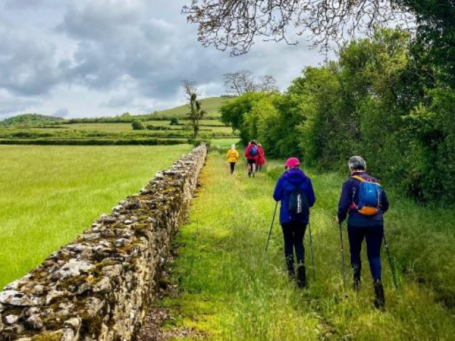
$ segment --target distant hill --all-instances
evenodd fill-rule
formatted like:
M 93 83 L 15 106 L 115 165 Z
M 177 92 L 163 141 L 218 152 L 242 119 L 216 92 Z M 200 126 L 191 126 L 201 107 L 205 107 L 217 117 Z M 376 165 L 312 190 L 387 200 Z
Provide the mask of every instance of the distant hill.
M 132 121 L 137 119 L 142 120 L 169 119 L 170 117 L 185 118 L 189 110 L 188 105 L 185 104 L 174 108 L 155 112 L 150 114 L 136 115 L 125 114 L 113 117 L 93 117 L 87 118 L 65 119 L 56 117 L 37 114 L 25 114 L 13 117 L 0 121 L 0 127 L 36 127 L 54 124 L 91 123 L 133 122 Z M 215 119 L 220 116 L 219 111 L 220 108 L 225 102 L 230 100 L 230 97 L 225 96 L 223 97 L 214 97 L 201 99 L 202 107 L 207 113 L 207 118 Z
M 229 97 L 210 97 L 212 98 L 207 98 L 200 100 L 202 104 L 202 109 L 206 111 L 210 116 L 219 116 L 218 112 L 220 108 L 224 103 L 230 99 Z M 180 117 L 184 117 L 188 113 L 189 109 L 187 104 L 181 106 L 170 109 L 157 112 L 156 115 L 161 116 L 165 116 L 172 117 L 170 116 Z
M 37 114 L 23 114 L 6 119 L 0 122 L 0 126 L 7 127 L 15 126 L 22 127 L 42 126 L 45 125 L 57 123 L 63 123 L 65 120 L 62 118 L 56 117 Z
M 148 120 L 167 120 L 172 117 L 176 117 L 180 119 L 184 119 L 189 111 L 188 105 L 185 104 L 174 108 L 155 112 L 150 114 L 134 115 L 127 113 L 117 116 L 111 117 L 85 118 L 69 119 L 61 122 L 70 124 L 77 123 L 106 123 L 121 122 L 126 123 L 135 120 L 147 121 Z M 206 119 L 217 119 L 220 115 L 219 110 L 223 103 L 230 100 L 232 98 L 225 96 L 221 97 L 214 97 L 201 99 L 202 105 L 202 109 L 207 112 Z

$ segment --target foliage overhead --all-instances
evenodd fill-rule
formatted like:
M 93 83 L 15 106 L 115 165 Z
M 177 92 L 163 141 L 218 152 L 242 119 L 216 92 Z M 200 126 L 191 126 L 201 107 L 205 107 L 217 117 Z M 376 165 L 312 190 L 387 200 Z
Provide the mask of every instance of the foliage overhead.
M 257 37 L 264 40 L 285 41 L 289 44 L 296 44 L 295 36 L 307 34 L 315 45 L 326 51 L 330 48 L 330 42 L 342 44 L 346 37 L 354 37 L 357 32 L 372 34 L 378 27 L 391 25 L 405 27 L 414 34 L 416 46 L 413 51 L 416 58 L 421 58 L 423 53 L 426 61 L 436 65 L 444 76 L 445 82 L 455 86 L 455 2 L 451 0 L 295 0 L 192 0 L 191 4 L 182 8 L 189 22 L 199 24 L 199 40 L 205 46 L 212 45 L 221 50 L 230 50 L 234 56 L 249 52 Z

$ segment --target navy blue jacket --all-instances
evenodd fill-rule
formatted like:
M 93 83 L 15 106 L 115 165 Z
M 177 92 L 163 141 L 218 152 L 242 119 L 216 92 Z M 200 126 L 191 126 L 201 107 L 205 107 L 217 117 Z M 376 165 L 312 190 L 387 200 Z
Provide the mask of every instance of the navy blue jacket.
M 291 216 L 288 209 L 290 196 L 294 189 L 299 185 L 307 197 L 310 208 L 315 204 L 315 196 L 312 184 L 310 178 L 305 175 L 299 168 L 294 168 L 285 172 L 279 179 L 276 185 L 273 197 L 276 201 L 281 201 L 280 216 L 280 224 L 288 223 L 294 220 Z M 300 221 L 308 225 L 309 217 L 302 217 Z
M 339 222 L 343 222 L 346 218 L 349 212 L 348 225 L 353 226 L 374 226 L 383 225 L 383 214 L 389 209 L 389 203 L 385 192 L 383 189 L 380 201 L 380 209 L 376 215 L 372 216 L 366 216 L 359 213 L 352 203 L 358 204 L 358 197 L 360 180 L 351 177 L 346 181 L 344 182 L 338 208 L 338 216 Z M 364 172 L 357 172 L 352 175 L 360 176 L 365 179 L 369 179 L 377 182 L 377 180 L 373 177 Z

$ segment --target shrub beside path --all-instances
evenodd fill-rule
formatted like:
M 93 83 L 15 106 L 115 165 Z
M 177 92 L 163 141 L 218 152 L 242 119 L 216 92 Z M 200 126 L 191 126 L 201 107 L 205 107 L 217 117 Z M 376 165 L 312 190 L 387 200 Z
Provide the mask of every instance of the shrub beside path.
M 338 229 L 333 220 L 340 184 L 339 176 L 332 174 L 317 175 L 311 174 L 318 199 L 311 218 L 316 261 L 316 279 L 311 268 L 308 233 L 305 238 L 306 254 L 310 286 L 308 290 L 298 290 L 293 283 L 287 280 L 282 247 L 282 237 L 279 225 L 275 224 L 269 251 L 264 251 L 268 231 L 275 204 L 271 198 L 276 178 L 282 170 L 282 165 L 269 165 L 268 174 L 259 174 L 254 178 L 248 178 L 243 164 L 239 164 L 237 174 L 231 178 L 224 160 L 224 153 L 211 152 L 201 179 L 203 186 L 194 202 L 189 223 L 181 229 L 176 245 L 178 256 L 171 269 L 173 294 L 161 301 L 158 308 L 167 313 L 168 319 L 163 328 L 168 339 L 251 340 L 455 340 L 455 322 L 451 311 L 437 302 L 431 289 L 401 277 L 401 288 L 397 292 L 393 287 L 388 264 L 383 256 L 383 268 L 386 291 L 386 312 L 380 312 L 372 306 L 373 295 L 368 265 L 364 260 L 363 286 L 358 294 L 351 290 L 343 292 L 340 268 Z

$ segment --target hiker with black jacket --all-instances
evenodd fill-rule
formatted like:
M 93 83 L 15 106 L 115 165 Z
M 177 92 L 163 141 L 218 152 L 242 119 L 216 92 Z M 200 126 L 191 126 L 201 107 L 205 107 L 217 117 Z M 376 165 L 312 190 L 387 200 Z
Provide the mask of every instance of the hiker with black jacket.
M 350 247 L 351 263 L 354 273 L 354 289 L 358 289 L 361 282 L 361 246 L 364 239 L 366 240 L 367 252 L 370 268 L 373 279 L 373 283 L 375 295 L 375 306 L 379 308 L 383 307 L 385 303 L 385 299 L 383 286 L 381 282 L 381 261 L 380 254 L 381 246 L 384 234 L 384 225 L 383 214 L 389 209 L 389 203 L 385 192 L 376 179 L 366 173 L 366 162 L 361 156 L 354 156 L 349 159 L 348 164 L 351 173 L 351 177 L 344 182 L 338 208 L 338 212 L 336 220 L 340 225 L 345 220 L 348 214 L 347 226 Z
M 289 276 L 291 279 L 295 279 L 294 254 L 294 250 L 297 262 L 297 283 L 300 288 L 306 287 L 307 283 L 306 278 L 306 272 L 304 260 L 304 255 L 305 251 L 303 241 L 306 229 L 309 222 L 310 207 L 314 206 L 315 200 L 315 196 L 311 180 L 304 173 L 300 168 L 300 161 L 296 158 L 289 158 L 285 164 L 286 171 L 279 179 L 276 185 L 273 197 L 276 201 L 281 201 L 280 216 L 280 222 L 284 237 L 284 248 L 285 258 Z

